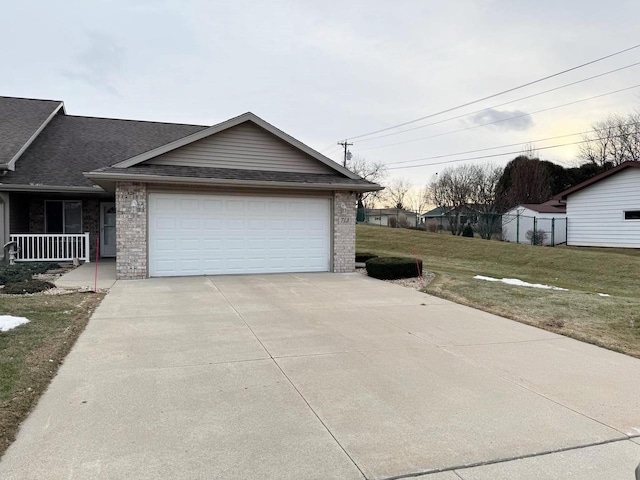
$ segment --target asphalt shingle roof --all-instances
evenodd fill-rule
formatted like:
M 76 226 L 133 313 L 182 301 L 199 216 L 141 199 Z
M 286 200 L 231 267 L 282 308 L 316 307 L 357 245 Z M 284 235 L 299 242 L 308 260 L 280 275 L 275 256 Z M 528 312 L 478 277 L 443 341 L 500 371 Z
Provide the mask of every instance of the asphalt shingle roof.
M 0 164 L 8 164 L 19 151 L 62 103 L 58 101 L 29 99 L 9 97 L 0 97 Z
M 16 163 L 16 169 L 0 178 L 0 184 L 43 185 L 91 187 L 93 183 L 83 176 L 83 172 L 91 171 L 120 162 L 206 128 L 204 126 L 86 117 L 62 115 L 57 115 L 38 136 Z
M 141 175 L 170 176 L 190 178 L 207 178 L 227 180 L 266 181 L 299 183 L 345 185 L 362 185 L 369 186 L 376 185 L 363 179 L 353 179 L 337 174 L 317 174 L 255 170 L 202 167 L 174 166 L 142 164 L 126 168 L 107 167 L 96 170 L 102 172 Z

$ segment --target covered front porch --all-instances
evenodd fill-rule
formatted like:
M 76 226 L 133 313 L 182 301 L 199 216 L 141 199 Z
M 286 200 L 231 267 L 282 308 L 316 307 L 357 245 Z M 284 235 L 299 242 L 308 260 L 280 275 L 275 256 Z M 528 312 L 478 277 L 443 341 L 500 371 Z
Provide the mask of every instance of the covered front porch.
M 102 192 L 92 195 L 55 192 L 50 193 L 12 192 L 3 196 L 5 220 L 5 242 L 13 241 L 14 256 L 16 262 L 41 261 L 79 261 L 88 263 L 95 261 L 98 255 L 102 258 L 116 258 L 116 210 L 113 196 Z M 8 248 L 3 251 L 5 259 L 9 258 Z

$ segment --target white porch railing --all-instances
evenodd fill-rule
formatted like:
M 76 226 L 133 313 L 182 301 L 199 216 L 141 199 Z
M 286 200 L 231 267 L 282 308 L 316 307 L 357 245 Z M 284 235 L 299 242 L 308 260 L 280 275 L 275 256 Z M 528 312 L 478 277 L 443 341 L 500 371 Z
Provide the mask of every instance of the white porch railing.
M 82 234 L 10 234 L 10 240 L 16 242 L 16 251 L 17 249 L 16 261 L 71 261 L 77 258 L 86 262 L 90 262 L 90 252 L 89 233 Z

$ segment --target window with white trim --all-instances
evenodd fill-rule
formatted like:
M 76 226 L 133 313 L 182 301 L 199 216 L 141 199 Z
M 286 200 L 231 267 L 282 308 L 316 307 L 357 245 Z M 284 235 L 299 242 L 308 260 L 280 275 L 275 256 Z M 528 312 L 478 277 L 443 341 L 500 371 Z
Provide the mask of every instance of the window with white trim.
M 76 200 L 47 200 L 45 203 L 45 233 L 58 233 L 71 234 L 82 233 L 82 201 Z
M 624 219 L 627 220 L 640 220 L 640 210 L 633 210 L 629 211 L 624 211 Z

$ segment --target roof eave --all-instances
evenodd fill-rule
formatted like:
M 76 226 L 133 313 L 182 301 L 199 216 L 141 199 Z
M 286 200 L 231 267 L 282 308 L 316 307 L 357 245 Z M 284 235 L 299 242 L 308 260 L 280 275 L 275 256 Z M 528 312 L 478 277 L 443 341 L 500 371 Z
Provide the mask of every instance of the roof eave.
M 360 177 L 327 157 L 314 150 L 298 140 L 275 127 L 251 112 L 248 112 L 241 115 L 210 127 L 167 144 L 113 165 L 112 166 L 116 168 L 127 168 L 141 163 L 150 159 L 197 141 L 245 122 L 250 121 L 284 141 L 297 148 L 329 167 L 351 179 L 360 179 Z
M 65 112 L 64 106 L 63 102 L 59 102 L 58 106 L 54 109 L 52 113 L 46 118 L 40 126 L 24 144 L 12 158 L 8 162 L 0 164 L 0 171 L 14 171 L 16 162 L 20 157 L 38 136 L 55 116 L 61 109 L 64 114 Z
M 115 173 L 105 172 L 85 172 L 84 176 L 107 190 L 113 189 L 113 183 L 120 181 L 131 181 L 147 183 L 192 186 L 240 187 L 251 188 L 310 190 L 354 191 L 363 192 L 381 190 L 385 188 L 377 184 L 366 185 L 355 184 L 316 183 L 250 180 L 204 178 L 138 174 Z
M 47 193 L 77 193 L 100 194 L 104 194 L 105 190 L 101 187 L 97 185 L 88 187 L 74 186 L 39 185 L 9 184 L 4 184 L 0 183 L 0 191 L 15 192 Z

